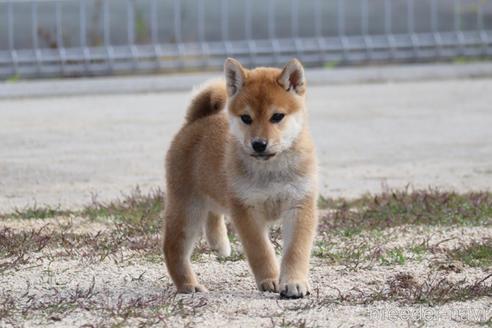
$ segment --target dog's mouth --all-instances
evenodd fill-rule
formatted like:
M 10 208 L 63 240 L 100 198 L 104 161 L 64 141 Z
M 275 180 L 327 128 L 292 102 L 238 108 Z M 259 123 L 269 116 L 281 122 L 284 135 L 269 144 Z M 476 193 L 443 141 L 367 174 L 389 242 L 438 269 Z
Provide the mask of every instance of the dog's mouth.
M 276 153 L 267 153 L 263 154 L 251 154 L 251 156 L 257 159 L 262 160 L 268 160 L 276 155 Z

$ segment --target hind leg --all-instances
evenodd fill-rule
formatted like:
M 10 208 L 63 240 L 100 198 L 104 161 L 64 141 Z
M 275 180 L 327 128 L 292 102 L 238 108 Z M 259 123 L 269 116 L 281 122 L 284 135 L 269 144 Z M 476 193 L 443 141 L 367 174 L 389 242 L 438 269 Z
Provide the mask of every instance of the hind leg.
M 230 256 L 231 250 L 230 242 L 228 238 L 226 225 L 223 215 L 218 215 L 212 212 L 209 212 L 205 228 L 205 232 L 208 243 L 211 248 L 216 251 L 219 256 Z
M 190 258 L 192 252 L 196 241 L 200 238 L 206 213 L 202 208 L 195 206 L 183 206 L 176 202 L 169 200 L 166 208 L 163 229 L 163 247 L 166 264 L 169 273 L 179 293 L 205 292 L 206 288 L 199 284 L 197 278 L 192 269 Z

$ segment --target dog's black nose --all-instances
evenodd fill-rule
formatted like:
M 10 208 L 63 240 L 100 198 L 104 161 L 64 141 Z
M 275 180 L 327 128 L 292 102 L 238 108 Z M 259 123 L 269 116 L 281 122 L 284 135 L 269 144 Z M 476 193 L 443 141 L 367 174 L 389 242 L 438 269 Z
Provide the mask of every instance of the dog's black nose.
M 256 153 L 261 153 L 265 151 L 267 147 L 267 141 L 262 139 L 259 139 L 252 142 L 252 147 Z

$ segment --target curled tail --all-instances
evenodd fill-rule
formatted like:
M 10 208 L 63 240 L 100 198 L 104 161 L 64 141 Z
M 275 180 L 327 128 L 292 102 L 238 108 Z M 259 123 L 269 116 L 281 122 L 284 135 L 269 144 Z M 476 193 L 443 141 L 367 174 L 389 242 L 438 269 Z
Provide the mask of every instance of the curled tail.
M 206 83 L 195 90 L 190 104 L 187 111 L 186 118 L 186 123 L 189 124 L 199 119 L 220 112 L 225 106 L 227 95 L 225 81 L 221 79 L 213 80 Z

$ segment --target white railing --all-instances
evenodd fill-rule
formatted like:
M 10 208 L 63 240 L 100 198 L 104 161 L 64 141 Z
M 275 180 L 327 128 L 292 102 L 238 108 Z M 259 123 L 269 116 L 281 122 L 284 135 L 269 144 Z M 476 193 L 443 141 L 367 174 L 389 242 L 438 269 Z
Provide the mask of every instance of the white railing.
M 486 0 L 248 0 L 39 0 L 0 0 L 0 78 L 19 77 L 76 76 L 213 69 L 221 66 L 226 55 L 237 57 L 247 65 L 280 65 L 293 56 L 312 66 L 360 63 L 364 62 L 431 61 L 460 57 L 487 57 L 492 55 L 492 1 Z

